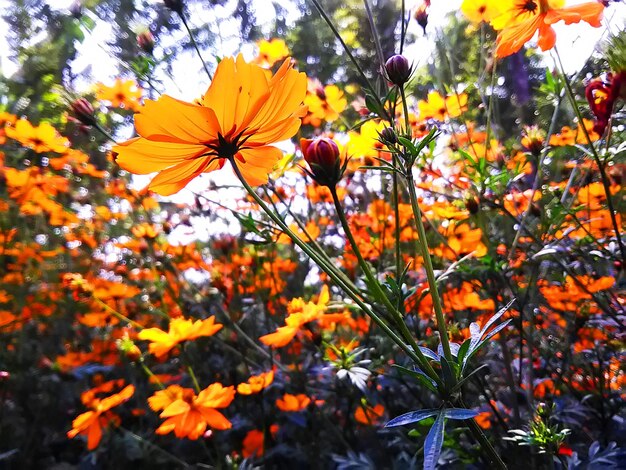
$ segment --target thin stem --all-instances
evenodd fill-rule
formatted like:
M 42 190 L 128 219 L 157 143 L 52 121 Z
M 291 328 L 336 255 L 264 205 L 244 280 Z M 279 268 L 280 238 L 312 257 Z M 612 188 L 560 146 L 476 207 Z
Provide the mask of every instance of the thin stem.
M 200 393 L 201 389 L 199 383 L 191 365 L 187 365 L 187 369 L 194 385 L 195 390 L 196 388 L 196 393 Z
M 335 266 L 330 265 L 315 251 L 300 239 L 285 223 L 278 215 L 273 212 L 254 190 L 245 179 L 234 159 L 231 159 L 231 164 L 236 175 L 246 190 L 263 210 L 293 241 L 302 250 L 325 272 L 331 277 L 335 283 L 345 291 L 348 295 L 387 335 L 396 344 L 413 360 L 422 366 L 432 379 L 439 384 L 442 382 L 428 361 L 423 355 L 419 349 L 413 349 L 407 346 L 401 338 L 388 326 L 384 320 L 371 310 L 368 306 L 362 299 L 356 287 L 344 281 L 342 277 L 337 274 Z
M 124 315 L 118 312 L 100 299 L 96 297 L 94 297 L 97 303 L 102 306 L 105 310 L 113 315 L 117 318 L 127 323 L 140 330 L 142 330 L 144 327 L 138 323 L 130 319 Z
M 492 467 L 489 468 L 496 468 L 502 470 L 506 470 L 507 466 L 502 460 L 480 427 L 473 418 L 463 421 L 468 426 L 470 431 L 473 436 L 479 443 L 482 449 L 486 454 Z
M 366 85 L 373 94 L 375 99 L 382 109 L 383 106 L 374 87 L 362 68 L 358 63 L 349 48 L 332 22 L 330 18 L 323 9 L 318 0 L 310 0 L 314 5 L 341 44 L 344 50 L 355 67 L 363 79 Z
M 191 30 L 183 13 L 181 11 L 180 16 L 182 21 L 187 31 L 193 45 L 206 73 L 211 81 L 213 77 L 206 64 L 202 56 L 197 43 Z
M 374 294 L 378 300 L 380 300 L 388 310 L 395 318 L 397 325 L 400 327 L 402 334 L 418 354 L 422 354 L 416 342 L 405 323 L 400 312 L 393 305 L 380 285 L 380 284 L 370 269 L 368 264 L 362 255 L 350 228 L 336 191 L 335 187 L 329 187 L 333 200 L 337 214 L 339 218 L 345 234 L 357 258 L 360 267 L 367 279 L 369 287 L 375 291 Z M 419 364 L 431 366 L 426 359 Z
M 113 136 L 98 123 L 96 122 L 94 125 L 95 128 L 109 140 L 114 143 L 117 143 Z
M 189 468 L 190 465 L 169 452 L 125 428 L 120 426 L 120 429 L 126 433 L 131 437 L 139 442 L 140 442 L 157 451 L 179 465 L 184 468 Z
M 369 0 L 363 0 L 367 16 L 369 22 L 377 53 L 381 70 L 385 63 L 385 59 L 382 48 L 379 35 L 377 31 L 369 2 Z
M 409 192 L 412 208 L 418 231 L 418 245 L 421 252 L 427 277 L 430 292 L 437 321 L 437 326 L 439 333 L 442 346 L 446 360 L 451 363 L 453 362 L 445 319 L 441 302 L 438 291 L 436 277 L 435 277 L 426 236 L 425 228 L 422 219 L 422 213 L 418 204 L 413 175 L 412 168 L 408 168 L 405 175 Z M 406 95 L 404 87 L 400 87 L 401 94 L 405 116 L 405 123 L 407 130 L 411 128 L 408 113 L 408 106 L 406 102 Z
M 609 181 L 605 171 L 605 167 L 601 160 L 597 150 L 591 140 L 589 133 L 584 124 L 584 121 L 580 109 L 577 104 L 570 82 L 564 70 L 560 55 L 555 47 L 555 52 L 559 65 L 559 71 L 563 78 L 569 101 L 577 116 L 579 125 L 592 152 L 593 157 L 598 167 L 600 174 L 602 184 L 604 189 L 611 220 L 621 255 L 623 263 L 626 263 L 626 248 L 622 240 L 620 230 L 617 221 L 614 207 L 611 195 Z
M 443 313 L 443 309 L 437 286 L 437 284 L 427 242 L 425 228 L 422 219 L 422 213 L 417 200 L 417 196 L 415 190 L 415 185 L 411 169 L 409 169 L 406 176 L 410 199 L 418 232 L 418 245 L 422 255 L 431 297 L 433 302 L 433 308 L 435 312 L 440 339 L 445 358 L 449 363 L 453 362 L 449 341 L 445 318 Z

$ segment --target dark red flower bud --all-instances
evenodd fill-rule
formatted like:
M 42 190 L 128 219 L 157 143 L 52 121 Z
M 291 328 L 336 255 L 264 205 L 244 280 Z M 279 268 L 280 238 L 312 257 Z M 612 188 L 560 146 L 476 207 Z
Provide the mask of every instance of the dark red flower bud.
M 77 98 L 71 105 L 72 114 L 73 113 L 75 118 L 83 124 L 87 126 L 92 126 L 96 124 L 95 113 L 93 106 L 84 98 Z
M 418 6 L 414 14 L 414 17 L 417 22 L 422 28 L 425 34 L 426 32 L 426 27 L 428 23 L 428 14 L 429 16 L 428 8 L 431 2 L 424 2 Z
M 385 69 L 388 80 L 394 85 L 401 86 L 409 80 L 412 71 L 408 61 L 403 55 L 394 55 L 387 60 L 385 64 Z
M 173 11 L 174 11 L 180 15 L 182 15 L 184 6 L 183 4 L 183 0 L 164 0 L 164 3 L 166 7 Z
M 152 54 L 155 44 L 155 40 L 153 34 L 148 30 L 144 30 L 137 35 L 137 43 L 140 49 L 141 49 L 148 54 Z
M 470 213 L 471 214 L 477 214 L 479 210 L 479 202 L 477 198 L 472 196 L 466 199 L 465 202 L 466 207 Z
M 339 149 L 337 145 L 332 139 L 323 137 L 314 140 L 304 139 L 300 139 L 301 147 L 304 158 L 309 165 L 310 171 L 305 170 L 318 184 L 330 187 L 334 187 L 343 175 L 346 167 L 347 161 L 342 166 Z

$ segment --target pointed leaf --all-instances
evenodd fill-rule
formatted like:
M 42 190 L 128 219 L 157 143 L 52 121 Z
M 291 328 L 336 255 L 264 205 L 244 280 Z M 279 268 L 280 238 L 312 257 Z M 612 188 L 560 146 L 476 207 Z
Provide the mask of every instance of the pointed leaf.
M 491 326 L 492 325 L 503 315 L 507 312 L 510 307 L 516 299 L 513 299 L 489 319 L 482 329 L 481 334 L 481 336 L 486 333 Z
M 466 339 L 461 345 L 457 354 L 457 360 L 459 364 L 464 364 L 464 359 L 469 349 L 471 341 L 471 339 Z
M 416 422 L 429 418 L 438 414 L 441 411 L 437 409 L 429 409 L 425 410 L 420 410 L 414 411 L 404 414 L 389 421 L 384 427 L 394 427 L 408 424 Z
M 424 442 L 424 470 L 435 470 L 440 456 L 444 438 L 445 424 L 445 413 L 440 411 Z
M 428 348 L 424 347 L 419 347 L 419 348 L 423 355 L 430 359 L 437 361 L 439 361 L 439 357 L 435 352 Z
M 473 418 L 479 414 L 477 411 L 468 409 L 456 408 L 449 408 L 444 410 L 446 418 L 457 420 L 464 420 Z
M 437 389 L 436 388 L 436 383 L 432 379 L 419 369 L 412 370 L 396 364 L 394 364 L 393 367 L 397 368 L 400 372 L 410 376 L 417 380 L 425 386 L 432 391 L 436 393 Z
M 444 356 L 440 356 L 440 361 L 442 372 L 444 383 L 446 385 L 446 389 L 450 390 L 455 386 L 457 382 L 455 374 L 451 364 L 446 360 Z
M 467 381 L 475 374 L 483 369 L 489 367 L 485 364 L 482 365 L 475 369 L 467 375 L 462 378 L 455 386 L 450 392 L 450 393 L 454 393 L 455 392 Z

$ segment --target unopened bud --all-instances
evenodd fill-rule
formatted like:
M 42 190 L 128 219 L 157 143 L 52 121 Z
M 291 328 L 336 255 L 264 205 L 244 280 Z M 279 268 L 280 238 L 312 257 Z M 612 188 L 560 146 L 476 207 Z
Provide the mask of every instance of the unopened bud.
M 82 15 L 83 9 L 82 5 L 80 0 L 75 0 L 69 8 L 69 10 L 72 16 L 77 19 L 80 19 Z
M 397 136 L 395 130 L 391 127 L 385 127 L 380 133 L 380 137 L 381 141 L 385 144 L 390 144 L 392 145 L 397 143 L 398 141 Z
M 392 84 L 400 86 L 407 82 L 410 77 L 412 71 L 408 61 L 403 55 L 394 55 L 387 60 L 385 64 L 385 69 L 387 77 Z
M 153 50 L 154 50 L 155 40 L 153 35 L 150 31 L 146 29 L 137 35 L 137 43 L 140 49 L 148 54 L 152 54 Z
M 425 34 L 426 32 L 426 27 L 428 23 L 428 17 L 429 13 L 428 12 L 429 2 L 424 2 L 418 6 L 414 14 L 414 17 L 417 22 L 422 28 Z
M 336 143 L 331 139 L 323 137 L 313 140 L 305 139 L 301 139 L 301 147 L 303 155 L 310 168 L 307 172 L 318 184 L 330 187 L 334 187 L 341 178 L 346 166 L 345 162 L 342 168 L 339 149 Z
M 465 204 L 467 209 L 470 213 L 471 214 L 477 214 L 479 210 L 479 203 L 476 197 L 470 196 L 465 200 Z
M 77 98 L 70 106 L 75 118 L 83 124 L 87 126 L 92 126 L 96 124 L 95 113 L 93 106 L 84 98 Z

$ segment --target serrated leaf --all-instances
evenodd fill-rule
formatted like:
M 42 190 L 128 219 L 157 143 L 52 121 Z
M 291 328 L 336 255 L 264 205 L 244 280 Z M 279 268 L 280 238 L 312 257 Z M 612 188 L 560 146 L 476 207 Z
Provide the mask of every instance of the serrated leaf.
M 429 409 L 425 410 L 419 410 L 406 413 L 389 421 L 384 427 L 393 427 L 400 426 L 420 421 L 427 418 L 437 415 L 441 411 L 438 409 Z
M 443 412 L 440 411 L 424 442 L 424 470 L 435 470 L 440 456 L 444 438 L 445 426 L 445 416 Z

